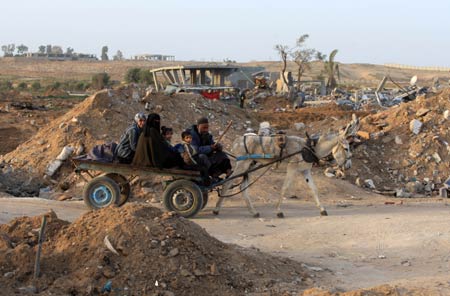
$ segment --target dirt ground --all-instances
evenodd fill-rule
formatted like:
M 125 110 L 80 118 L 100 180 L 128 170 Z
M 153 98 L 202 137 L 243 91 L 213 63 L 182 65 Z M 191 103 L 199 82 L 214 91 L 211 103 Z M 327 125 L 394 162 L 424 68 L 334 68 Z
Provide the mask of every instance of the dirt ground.
M 326 217 L 320 217 L 304 185 L 300 185 L 298 192 L 304 192 L 299 199 L 286 199 L 283 208 L 286 216 L 283 220 L 275 217 L 274 202 L 281 185 L 282 175 L 273 172 L 269 177 L 276 180 L 268 189 L 252 188 L 251 196 L 256 197 L 256 207 L 261 213 L 261 218 L 255 219 L 248 212 L 243 201 L 238 197 L 226 200 L 219 216 L 214 216 L 211 211 L 216 199 L 213 194 L 207 207 L 191 220 L 202 227 L 211 235 L 224 242 L 301 262 L 301 266 L 311 279 L 307 286 L 299 287 L 298 291 L 302 291 L 309 286 L 321 289 L 309 290 L 304 295 L 328 295 L 324 291 L 335 293 L 373 287 L 371 291 L 376 294 L 361 294 L 354 292 L 344 295 L 446 295 L 450 294 L 449 261 L 448 248 L 450 237 L 447 200 L 437 199 L 391 199 L 368 192 L 341 180 L 334 180 L 314 174 L 323 201 L 330 215 Z M 87 211 L 81 202 L 63 202 L 35 199 L 0 198 L 1 210 L 0 223 L 5 223 L 15 217 L 42 214 L 52 208 L 59 217 L 72 221 Z M 157 203 L 151 203 L 152 206 L 162 207 Z
M 154 95 L 150 101 L 151 111 L 160 113 L 164 122 L 179 132 L 202 115 L 210 118 L 215 136 L 219 135 L 229 120 L 235 122 L 223 142 L 227 150 L 235 137 L 242 134 L 248 127 L 257 128 L 260 121 L 267 120 L 275 127 L 296 135 L 336 132 L 346 124 L 354 112 L 361 118 L 361 130 L 374 135 L 353 147 L 353 166 L 343 180 L 325 177 L 324 169 L 332 164 L 324 162 L 312 170 L 321 198 L 330 215 L 322 218 L 314 206 L 307 186 L 300 180 L 283 206 L 286 219 L 275 218 L 275 201 L 279 196 L 283 179 L 283 166 L 265 176 L 249 191 L 262 218 L 252 219 L 240 197 L 226 200 L 219 217 L 211 214 L 217 196 L 212 192 L 208 206 L 193 219 L 187 220 L 165 214 L 148 205 L 160 208 L 161 187 L 157 178 L 136 183 L 130 205 L 90 213 L 80 200 L 84 181 L 75 174 L 69 161 L 52 178 L 52 183 L 44 183 L 42 178 L 47 166 L 65 146 L 84 147 L 84 152 L 98 144 L 118 139 L 134 114 L 144 109 L 140 98 L 145 90 L 123 87 L 112 91 L 102 91 L 86 99 L 36 99 L 20 93 L 1 94 L 0 103 L 0 252 L 0 284 L 8 294 L 38 292 L 44 295 L 62 292 L 73 295 L 98 295 L 109 279 L 118 293 L 126 288 L 139 287 L 138 295 L 212 295 L 217 291 L 220 295 L 450 295 L 450 288 L 448 247 L 450 239 L 447 199 L 436 198 L 437 190 L 448 175 L 448 149 L 445 144 L 450 141 L 450 134 L 443 113 L 450 108 L 450 91 L 433 94 L 383 111 L 369 108 L 356 112 L 330 104 L 318 107 L 309 107 L 290 112 L 273 112 L 276 107 L 285 107 L 284 99 L 272 97 L 260 102 L 256 110 L 242 110 L 233 102 L 213 102 L 191 94 L 178 94 L 174 96 Z M 41 215 L 52 208 L 58 216 L 51 214 L 50 232 L 44 244 L 43 280 L 37 284 L 31 279 L 33 255 L 36 248 L 36 233 Z M 396 190 L 421 185 L 421 192 L 410 192 L 415 198 L 398 198 L 375 194 L 358 181 L 372 178 L 377 191 L 391 195 Z M 115 258 L 106 248 L 103 239 L 113 231 L 112 244 L 119 247 L 122 257 L 127 248 L 140 255 Z M 424 124 L 420 135 L 413 135 L 408 128 L 412 119 L 421 120 Z M 13 102 L 31 103 L 37 110 L 5 108 Z M 13 198 L 4 192 L 27 197 L 39 194 L 44 187 L 47 198 Z M 305 123 L 304 130 L 295 130 L 293 123 Z M 224 277 L 217 277 L 217 270 L 223 270 Z M 149 237 L 146 228 L 155 229 Z M 149 268 L 148 274 L 143 274 L 143 268 Z M 55 201 L 68 198 L 73 201 Z M 173 141 L 180 140 L 177 133 Z

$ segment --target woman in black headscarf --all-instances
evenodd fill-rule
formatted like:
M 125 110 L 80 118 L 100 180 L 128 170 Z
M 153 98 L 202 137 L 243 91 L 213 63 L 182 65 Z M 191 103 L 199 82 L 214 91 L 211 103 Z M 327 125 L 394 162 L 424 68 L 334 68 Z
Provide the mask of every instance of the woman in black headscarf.
M 132 163 L 133 165 L 148 166 L 153 166 L 159 168 L 171 168 L 177 166 L 181 166 L 183 162 L 180 155 L 177 153 L 172 151 L 160 133 L 160 115 L 153 113 L 148 115 L 144 129 L 139 138 L 134 158 Z

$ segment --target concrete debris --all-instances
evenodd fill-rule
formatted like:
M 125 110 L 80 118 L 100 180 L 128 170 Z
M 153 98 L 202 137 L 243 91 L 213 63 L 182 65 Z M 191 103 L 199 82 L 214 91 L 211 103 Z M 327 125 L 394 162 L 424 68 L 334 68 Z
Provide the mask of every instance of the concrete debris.
M 424 124 L 420 121 L 416 119 L 413 119 L 410 123 L 410 130 L 416 135 L 418 135 L 420 132 L 423 125 Z
M 448 119 L 450 115 L 450 113 L 449 115 L 450 111 L 449 110 L 445 110 L 443 114 L 444 119 L 448 120 Z
M 56 159 L 51 162 L 48 166 L 45 174 L 51 177 L 59 168 L 66 159 L 73 153 L 74 149 L 74 148 L 69 146 L 65 146 L 61 152 L 56 158 Z

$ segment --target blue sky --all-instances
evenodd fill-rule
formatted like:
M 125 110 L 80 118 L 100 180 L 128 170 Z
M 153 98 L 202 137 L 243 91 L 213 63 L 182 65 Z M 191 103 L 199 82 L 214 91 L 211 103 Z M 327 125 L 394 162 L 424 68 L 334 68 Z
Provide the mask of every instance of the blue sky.
M 370 63 L 374 64 L 395 63 L 423 66 L 450 66 L 448 55 L 450 51 L 450 1 L 438 0 L 419 1 L 415 0 L 376 0 L 359 1 L 337 0 L 294 1 L 272 0 L 185 1 L 177 0 L 151 1 L 138 0 L 118 1 L 84 0 L 70 1 L 30 0 L 5 2 L 1 3 L 0 16 L 3 26 L 0 32 L 0 44 L 25 44 L 35 52 L 39 45 L 51 44 L 74 48 L 76 52 L 93 53 L 100 55 L 102 45 L 108 45 L 110 57 L 119 49 L 127 56 L 143 53 L 157 53 L 175 55 L 177 60 L 221 61 L 226 58 L 241 62 L 257 60 L 278 60 L 277 54 L 274 49 L 275 44 L 293 45 L 297 37 L 306 33 L 310 35 L 307 45 L 325 53 L 338 49 L 336 60 L 347 63 Z

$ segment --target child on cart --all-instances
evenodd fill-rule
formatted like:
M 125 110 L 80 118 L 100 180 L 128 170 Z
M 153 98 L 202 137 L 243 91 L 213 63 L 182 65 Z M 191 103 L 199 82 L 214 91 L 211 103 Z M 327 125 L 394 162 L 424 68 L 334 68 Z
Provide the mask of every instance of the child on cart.
M 192 140 L 191 132 L 187 130 L 182 132 L 181 136 L 182 142 L 178 144 L 174 147 L 178 153 L 180 153 L 185 165 L 185 168 L 191 170 L 199 170 L 204 183 L 208 186 L 211 182 L 208 173 L 211 164 L 208 158 L 205 154 L 199 154 L 196 150 L 191 144 Z

